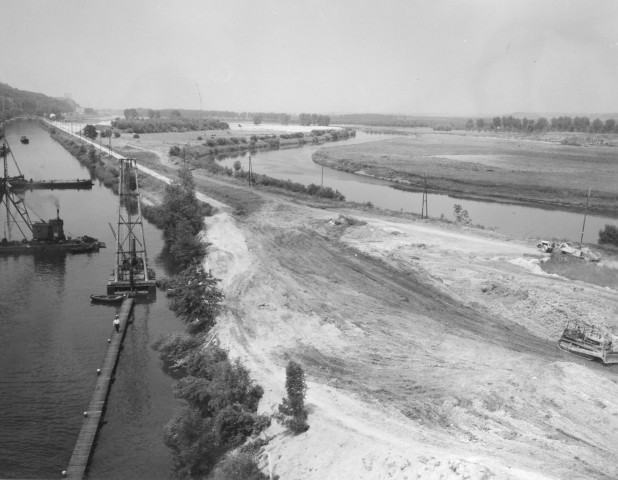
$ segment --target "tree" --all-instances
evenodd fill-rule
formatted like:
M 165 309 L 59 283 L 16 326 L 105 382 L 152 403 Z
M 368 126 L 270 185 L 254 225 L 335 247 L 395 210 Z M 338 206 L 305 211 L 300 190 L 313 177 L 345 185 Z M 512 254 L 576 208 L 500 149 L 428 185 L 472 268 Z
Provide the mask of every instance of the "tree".
M 179 110 L 175 109 L 170 112 L 170 116 L 173 118 L 180 118 L 181 116 L 181 114 Z
M 618 246 L 618 226 L 606 224 L 604 230 L 599 230 L 599 241 L 598 239 L 599 244 L 609 244 L 613 245 Z
M 493 127 L 497 130 L 501 125 L 501 118 L 497 116 L 492 119 Z
M 83 128 L 82 132 L 84 136 L 92 140 L 96 139 L 98 135 L 98 133 L 94 125 L 88 124 Z
M 281 124 L 284 125 L 288 125 L 291 118 L 290 115 L 283 113 L 281 115 Z
M 480 118 L 476 120 L 476 123 L 478 131 L 480 131 L 484 129 L 485 125 L 485 123 L 484 119 Z
M 138 118 L 138 113 L 136 109 L 134 108 L 130 108 L 132 109 L 125 109 L 124 112 L 125 119 L 129 120 Z
M 474 127 L 474 121 L 472 119 L 468 119 L 465 125 L 465 129 L 468 130 L 472 130 Z
M 605 124 L 603 130 L 604 132 L 609 133 L 613 132 L 615 127 L 616 123 L 614 119 L 607 119 L 605 122 Z
M 549 124 L 548 120 L 544 117 L 539 117 L 536 122 L 534 126 L 534 130 L 541 131 L 545 130 L 548 128 Z
M 263 118 L 261 114 L 255 114 L 253 117 L 253 123 L 256 125 L 258 125 L 262 123 L 262 118 Z
M 147 109 L 146 113 L 147 117 L 151 119 L 154 118 L 155 114 L 154 110 L 150 109 Z
M 304 371 L 300 365 L 293 361 L 289 361 L 286 370 L 286 384 L 287 398 L 282 399 L 282 403 L 278 407 L 280 413 L 293 417 L 285 422 L 286 426 L 295 433 L 301 433 L 307 430 L 309 426 L 306 422 L 307 414 L 304 407 L 304 400 L 307 388 Z
M 598 118 L 594 120 L 593 121 L 590 128 L 591 128 L 592 132 L 597 133 L 601 132 L 604 124 L 603 121 Z

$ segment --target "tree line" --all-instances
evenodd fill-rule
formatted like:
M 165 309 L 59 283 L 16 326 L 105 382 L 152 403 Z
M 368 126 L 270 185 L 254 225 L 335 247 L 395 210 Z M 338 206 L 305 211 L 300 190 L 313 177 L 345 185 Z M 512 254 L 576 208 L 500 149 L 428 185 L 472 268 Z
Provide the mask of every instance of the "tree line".
M 137 134 L 148 133 L 173 132 L 199 131 L 204 130 L 225 130 L 229 129 L 229 124 L 216 119 L 208 118 L 160 117 L 155 117 L 151 118 L 131 118 L 127 119 L 117 118 L 110 123 L 113 128 Z
M 311 125 L 322 126 L 329 126 L 331 121 L 330 116 L 326 115 L 312 114 L 301 113 L 299 116 L 299 124 L 305 126 Z
M 618 126 L 614 119 L 607 119 L 604 121 L 598 118 L 591 121 L 588 117 L 582 116 L 574 116 L 576 117 L 564 116 L 554 117 L 549 120 L 544 117 L 540 117 L 535 120 L 533 119 L 515 117 L 511 116 L 498 116 L 494 117 L 490 120 L 479 118 L 475 120 L 471 119 L 467 120 L 465 127 L 468 130 L 485 130 L 526 132 L 553 131 L 590 133 L 618 133 Z

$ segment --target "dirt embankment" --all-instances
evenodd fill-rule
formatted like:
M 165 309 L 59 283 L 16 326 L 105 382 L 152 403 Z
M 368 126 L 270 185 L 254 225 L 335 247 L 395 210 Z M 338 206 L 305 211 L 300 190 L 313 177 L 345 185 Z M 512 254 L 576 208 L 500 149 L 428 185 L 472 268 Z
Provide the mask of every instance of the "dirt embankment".
M 582 319 L 614 327 L 618 304 L 612 292 L 539 274 L 530 260 L 538 255 L 533 246 L 506 240 L 498 235 L 463 231 L 419 222 L 394 221 L 368 216 L 360 219 L 366 224 L 338 220 L 339 212 L 323 211 L 269 199 L 261 210 L 239 221 L 223 215 L 210 220 L 208 240 L 213 243 L 208 263 L 214 274 L 223 278 L 228 308 L 218 327 L 219 340 L 248 364 L 267 392 L 260 408 L 271 413 L 284 395 L 284 366 L 289 357 L 301 362 L 309 374 L 309 432 L 292 438 L 272 427 L 275 437 L 266 448 L 276 472 L 284 478 L 614 478 L 618 473 L 615 463 L 618 437 L 618 386 L 615 371 L 582 362 L 557 350 L 555 342 L 566 319 Z
M 291 357 L 302 364 L 308 375 L 309 431 L 293 438 L 274 424 L 267 433 L 273 436 L 264 450 L 263 461 L 284 479 L 401 479 L 424 478 L 569 479 L 618 477 L 618 372 L 558 351 L 556 341 L 566 320 L 575 319 L 615 328 L 618 303 L 615 292 L 540 274 L 533 260 L 539 255 L 533 245 L 508 240 L 497 234 L 420 221 L 399 220 L 353 211 L 319 209 L 208 177 L 195 170 L 196 183 L 201 192 L 236 205 L 208 219 L 205 240 L 211 243 L 206 265 L 221 280 L 226 296 L 226 310 L 218 321 L 217 332 L 220 343 L 243 361 L 266 392 L 259 409 L 273 413 L 285 393 L 284 367 Z M 231 215 L 231 211 L 247 204 L 246 215 Z

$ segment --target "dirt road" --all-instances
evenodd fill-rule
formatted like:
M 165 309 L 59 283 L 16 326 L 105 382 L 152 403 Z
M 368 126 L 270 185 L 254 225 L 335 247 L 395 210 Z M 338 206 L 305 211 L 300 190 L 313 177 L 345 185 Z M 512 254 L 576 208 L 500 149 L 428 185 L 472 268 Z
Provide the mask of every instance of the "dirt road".
M 300 361 L 308 375 L 309 431 L 293 438 L 275 424 L 267 431 L 272 438 L 264 450 L 274 472 L 283 479 L 542 478 L 618 478 L 618 372 L 583 361 L 558 351 L 555 343 L 566 320 L 577 319 L 615 328 L 618 308 L 615 292 L 540 274 L 533 261 L 539 255 L 534 246 L 488 232 L 457 229 L 445 224 L 403 220 L 355 211 L 314 208 L 269 194 L 212 180 L 195 170 L 196 184 L 210 193 L 259 201 L 248 216 L 232 216 L 227 210 L 207 219 L 206 240 L 211 243 L 206 266 L 221 279 L 227 306 L 217 325 L 219 342 L 244 361 L 266 392 L 259 409 L 272 414 L 284 395 L 284 368 L 289 359 Z

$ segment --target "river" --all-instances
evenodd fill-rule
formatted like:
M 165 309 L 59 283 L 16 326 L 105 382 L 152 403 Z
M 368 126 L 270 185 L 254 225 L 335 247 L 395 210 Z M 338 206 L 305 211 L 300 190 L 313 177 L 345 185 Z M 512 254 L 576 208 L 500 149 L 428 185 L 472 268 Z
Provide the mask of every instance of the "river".
M 579 242 L 583 226 L 584 212 L 576 213 L 557 210 L 551 210 L 511 204 L 462 199 L 440 194 L 428 194 L 428 204 L 429 217 L 454 220 L 453 210 L 454 204 L 459 204 L 468 212 L 473 223 L 521 238 L 553 238 L 568 239 Z M 322 167 L 312 161 L 312 155 L 321 148 L 383 140 L 395 137 L 393 135 L 373 134 L 358 132 L 356 138 L 319 145 L 306 145 L 302 148 L 262 151 L 251 154 L 253 172 L 261 174 L 265 174 L 276 178 L 287 179 L 307 185 L 313 183 L 320 185 L 322 180 Z M 369 201 L 376 207 L 397 211 L 402 211 L 420 214 L 422 206 L 422 193 L 408 192 L 391 188 L 389 182 L 327 168 L 323 168 L 324 185 L 338 190 L 345 195 L 347 200 L 364 203 Z M 587 215 L 584 236 L 584 242 L 597 243 L 598 233 L 607 224 L 618 224 L 618 220 L 611 218 L 593 215 Z M 243 156 L 222 160 L 220 164 L 231 167 L 236 160 L 240 160 L 244 168 L 248 169 L 248 153 Z
M 104 293 L 107 279 L 114 265 L 114 240 L 108 224 L 117 222 L 117 197 L 97 182 L 91 191 L 35 191 L 24 194 L 33 220 L 54 218 L 58 204 L 66 231 L 74 236 L 86 234 L 105 242 L 108 247 L 97 253 L 44 256 L 0 256 L 0 478 L 56 478 L 67 466 L 95 384 L 97 368 L 101 366 L 117 307 L 91 304 L 89 294 Z M 88 477 L 92 480 L 105 479 L 168 478 L 172 476 L 172 455 L 163 442 L 163 427 L 180 405 L 171 392 L 172 379 L 163 372 L 157 353 L 151 347 L 152 342 L 162 335 L 182 330 L 183 326 L 167 308 L 165 298 L 160 293 L 156 303 L 135 305 L 135 321 L 129 326 L 94 454 L 91 460 Z M 64 179 L 89 178 L 89 173 L 35 122 L 18 122 L 7 127 L 7 138 L 21 169 L 28 179 Z M 164 264 L 156 258 L 162 247 L 161 233 L 146 221 L 145 230 L 150 259 L 159 278 L 166 275 Z M 21 134 L 31 138 L 28 146 L 18 142 Z

